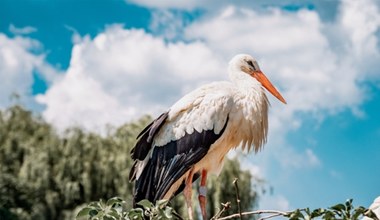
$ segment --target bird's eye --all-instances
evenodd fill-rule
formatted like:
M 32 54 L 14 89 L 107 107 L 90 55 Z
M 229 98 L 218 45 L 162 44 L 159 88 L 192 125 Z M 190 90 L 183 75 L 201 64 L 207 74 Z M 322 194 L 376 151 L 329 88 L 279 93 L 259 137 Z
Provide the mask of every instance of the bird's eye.
M 256 70 L 256 69 L 252 61 L 250 60 L 247 61 L 248 65 L 249 65 L 254 69 L 252 70 Z

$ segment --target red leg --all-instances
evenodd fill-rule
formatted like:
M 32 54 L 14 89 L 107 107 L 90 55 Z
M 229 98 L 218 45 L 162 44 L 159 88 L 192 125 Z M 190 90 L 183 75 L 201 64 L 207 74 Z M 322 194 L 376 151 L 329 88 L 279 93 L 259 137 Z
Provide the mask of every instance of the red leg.
M 194 219 L 193 218 L 192 201 L 192 185 L 193 173 L 193 169 L 191 169 L 187 178 L 186 179 L 184 192 L 184 196 L 187 204 L 188 210 L 188 215 L 190 220 Z
M 200 185 L 199 191 L 199 195 L 198 197 L 202 214 L 203 220 L 207 220 L 206 206 L 207 198 L 207 190 L 206 186 L 207 176 L 207 172 L 206 170 L 202 170 L 201 180 Z

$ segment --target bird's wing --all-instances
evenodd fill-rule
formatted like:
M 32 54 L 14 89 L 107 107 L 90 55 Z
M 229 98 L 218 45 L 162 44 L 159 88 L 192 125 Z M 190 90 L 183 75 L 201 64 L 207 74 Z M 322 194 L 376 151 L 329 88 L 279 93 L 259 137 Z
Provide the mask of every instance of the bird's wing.
M 168 112 L 163 114 L 151 123 L 140 135 L 135 147 L 132 151 L 132 158 L 136 160 L 130 174 L 130 180 L 136 180 L 135 193 L 135 201 L 146 199 L 153 201 L 163 198 L 173 184 L 187 172 L 191 167 L 202 159 L 207 153 L 210 147 L 222 134 L 228 123 L 228 115 L 233 104 L 231 94 L 227 88 L 216 84 L 206 87 L 202 87 L 179 100 Z

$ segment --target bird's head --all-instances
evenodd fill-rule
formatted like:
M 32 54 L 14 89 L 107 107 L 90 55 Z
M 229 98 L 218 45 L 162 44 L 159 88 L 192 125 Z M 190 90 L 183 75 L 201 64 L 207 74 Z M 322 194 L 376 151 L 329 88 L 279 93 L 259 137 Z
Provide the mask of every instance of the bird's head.
M 232 58 L 232 59 L 229 63 L 229 68 L 231 72 L 237 71 L 246 73 L 255 79 L 266 89 L 274 96 L 286 105 L 286 101 L 261 70 L 257 62 L 252 56 L 245 54 L 239 54 Z

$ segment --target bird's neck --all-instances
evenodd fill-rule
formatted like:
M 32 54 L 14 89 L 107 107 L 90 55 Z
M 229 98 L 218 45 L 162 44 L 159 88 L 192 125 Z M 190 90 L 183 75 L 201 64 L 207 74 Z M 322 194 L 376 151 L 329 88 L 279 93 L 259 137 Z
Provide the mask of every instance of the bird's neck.
M 235 85 L 238 99 L 244 102 L 245 104 L 243 105 L 251 106 L 250 108 L 256 112 L 260 112 L 259 114 L 262 115 L 261 112 L 266 112 L 267 112 L 269 104 L 269 103 L 268 99 L 264 90 L 265 90 L 261 83 L 260 83 L 254 78 L 247 74 L 243 72 L 240 73 L 242 74 L 234 74 L 231 78 L 233 84 Z
M 263 146 L 266 141 L 268 126 L 268 112 L 269 102 L 264 90 L 261 84 L 254 78 L 243 72 L 240 73 L 230 74 L 231 80 L 236 87 L 235 103 L 237 111 L 243 109 L 242 114 L 242 120 L 239 120 L 239 125 L 236 126 L 243 129 L 246 132 L 240 132 L 241 138 L 243 140 L 241 144 L 243 150 L 247 147 L 248 151 L 253 147 L 256 152 Z
M 255 95 L 259 95 L 260 96 L 265 95 L 262 85 L 257 80 L 246 73 L 240 70 L 236 69 L 230 69 L 229 77 L 232 82 L 238 89 L 240 91 L 246 95 L 248 96 Z

